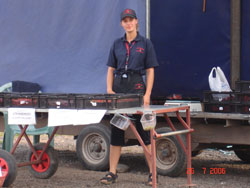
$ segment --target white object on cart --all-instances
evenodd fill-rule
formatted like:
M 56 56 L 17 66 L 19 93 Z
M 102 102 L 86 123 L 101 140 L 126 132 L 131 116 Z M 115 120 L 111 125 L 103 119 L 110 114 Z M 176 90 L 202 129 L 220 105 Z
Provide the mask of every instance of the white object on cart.
M 143 129 L 147 131 L 147 130 L 154 129 L 156 125 L 156 114 L 153 112 L 144 112 L 141 118 L 141 121 L 140 119 Z
M 120 129 L 125 130 L 129 127 L 130 123 L 130 122 L 129 118 L 120 114 L 116 113 L 111 120 L 110 123 Z
M 36 124 L 35 108 L 8 108 L 8 124 L 11 125 L 18 125 L 16 124 L 23 125 L 29 125 Z
M 73 125 L 84 125 L 98 123 L 101 121 L 107 110 L 87 110 L 89 109 L 84 110 L 66 109 L 49 109 L 48 114 L 49 114 L 48 119 L 48 126 L 54 126 Z

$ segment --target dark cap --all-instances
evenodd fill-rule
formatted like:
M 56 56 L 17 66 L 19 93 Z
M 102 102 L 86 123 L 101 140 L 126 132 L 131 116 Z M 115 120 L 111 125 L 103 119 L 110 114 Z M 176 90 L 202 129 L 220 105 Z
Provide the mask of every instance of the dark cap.
M 121 20 L 122 20 L 126 17 L 136 18 L 137 19 L 135 11 L 131 9 L 125 9 L 121 14 Z

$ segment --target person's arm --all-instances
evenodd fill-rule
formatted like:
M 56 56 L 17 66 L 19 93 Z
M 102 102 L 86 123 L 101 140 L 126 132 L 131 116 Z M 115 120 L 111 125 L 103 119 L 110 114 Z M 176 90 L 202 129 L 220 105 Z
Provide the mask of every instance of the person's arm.
M 110 94 L 114 94 L 116 93 L 112 90 L 113 86 L 114 76 L 114 72 L 115 68 L 111 67 L 108 67 L 107 76 L 107 93 Z
M 153 87 L 154 79 L 154 69 L 153 67 L 151 68 L 146 69 L 146 91 L 144 97 L 144 106 L 148 106 L 150 104 L 150 100 L 151 92 Z

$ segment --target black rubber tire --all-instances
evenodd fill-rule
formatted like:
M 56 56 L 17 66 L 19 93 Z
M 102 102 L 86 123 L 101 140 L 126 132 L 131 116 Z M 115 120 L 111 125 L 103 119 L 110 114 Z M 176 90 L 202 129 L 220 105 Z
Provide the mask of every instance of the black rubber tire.
M 250 163 L 250 148 L 248 149 L 249 148 L 245 149 L 240 149 L 242 150 L 238 149 L 234 149 L 234 151 L 237 157 L 243 161 L 247 163 Z
M 156 165 L 158 174 L 159 174 L 172 177 L 176 177 L 180 175 L 186 169 L 187 165 L 187 159 L 186 154 L 183 150 L 176 137 L 177 136 L 169 136 L 167 137 L 163 137 L 156 140 Z M 155 130 L 158 133 L 164 133 L 171 132 L 171 129 L 167 127 L 163 127 Z M 184 144 L 186 145 L 186 140 L 183 135 L 179 135 L 182 139 Z
M 11 185 L 15 180 L 17 175 L 17 166 L 15 158 L 8 152 L 4 150 L 0 150 L 0 165 L 2 169 L 2 171 L 8 171 L 8 173 L 7 177 L 6 177 L 4 182 L 3 187 L 7 187 Z
M 58 153 L 54 150 L 52 146 L 49 146 L 45 152 L 43 156 L 44 156 L 44 159 L 42 159 L 42 163 L 40 163 L 36 165 L 32 165 L 28 166 L 28 168 L 31 174 L 40 179 L 45 179 L 49 178 L 54 175 L 57 170 L 58 166 Z M 43 150 L 45 143 L 39 143 L 38 145 L 37 143 L 34 147 L 36 151 Z M 28 155 L 28 161 L 31 161 L 32 159 L 32 155 L 34 158 L 32 151 L 30 151 Z M 41 170 L 43 171 L 39 171 L 39 169 L 37 169 L 41 167 L 44 168 L 44 164 L 45 164 L 49 167 Z
M 110 138 L 111 132 L 110 127 L 108 127 L 102 124 L 97 124 L 93 125 L 89 125 L 83 128 L 77 139 L 76 149 L 78 158 L 84 167 L 90 170 L 101 171 L 106 170 L 109 168 L 109 164 L 110 142 Z

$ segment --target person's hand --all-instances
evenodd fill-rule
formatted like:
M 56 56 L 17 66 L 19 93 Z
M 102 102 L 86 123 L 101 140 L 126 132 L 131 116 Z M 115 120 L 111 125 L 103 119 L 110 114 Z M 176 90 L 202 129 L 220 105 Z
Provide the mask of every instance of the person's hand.
M 107 90 L 107 93 L 110 94 L 114 94 L 116 93 L 112 90 Z
M 150 104 L 150 95 L 144 95 L 143 100 L 144 98 L 144 106 L 149 106 Z

